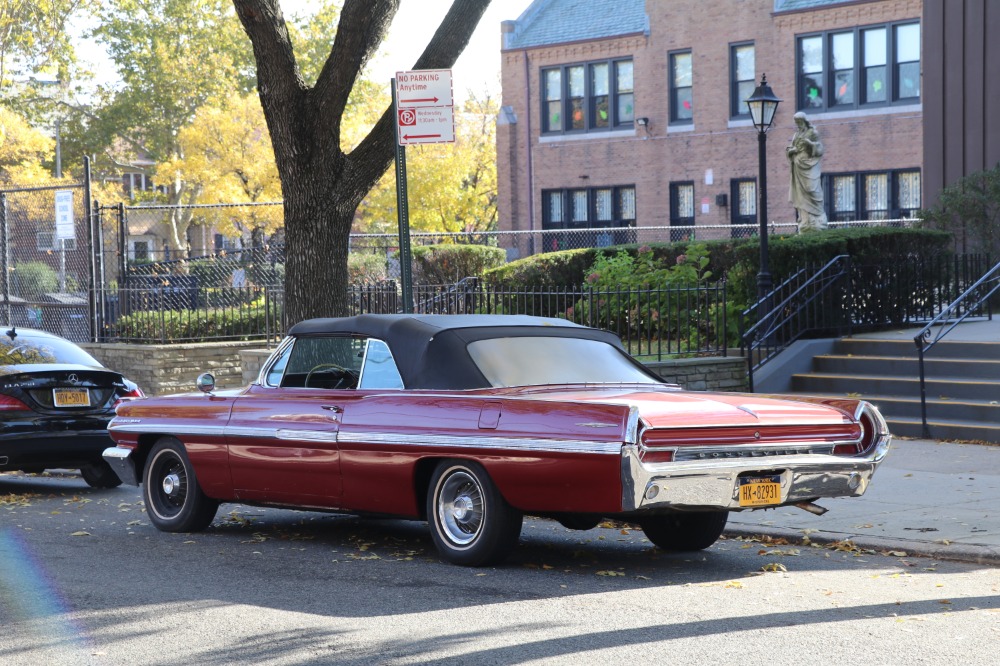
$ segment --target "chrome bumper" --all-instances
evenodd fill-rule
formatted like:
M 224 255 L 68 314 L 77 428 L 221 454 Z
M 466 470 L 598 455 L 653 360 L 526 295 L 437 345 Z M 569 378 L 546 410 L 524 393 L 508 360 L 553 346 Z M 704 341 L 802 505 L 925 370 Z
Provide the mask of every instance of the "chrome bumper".
M 892 435 L 883 432 L 867 454 L 851 457 L 828 455 L 803 455 L 785 456 L 780 459 L 745 459 L 714 461 L 693 461 L 645 464 L 639 458 L 638 445 L 626 445 L 622 452 L 623 512 L 659 509 L 698 510 L 735 510 L 772 507 L 740 507 L 737 480 L 744 476 L 781 476 L 781 502 L 776 506 L 823 498 L 861 496 L 866 490 L 873 474 L 889 450 Z
M 133 451 L 132 449 L 117 446 L 105 449 L 102 454 L 103 458 L 115 472 L 124 484 L 135 486 L 139 486 L 139 481 L 137 472 L 134 461 L 130 457 Z

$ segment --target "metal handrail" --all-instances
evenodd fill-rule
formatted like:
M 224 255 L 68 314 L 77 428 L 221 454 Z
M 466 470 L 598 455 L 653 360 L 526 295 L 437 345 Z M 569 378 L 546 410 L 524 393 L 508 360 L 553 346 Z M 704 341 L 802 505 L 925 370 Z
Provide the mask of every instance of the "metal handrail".
M 992 321 L 992 311 L 989 299 L 1000 287 L 1000 263 L 998 263 L 929 322 L 914 338 L 918 356 L 923 437 L 930 438 L 927 416 L 925 366 L 924 362 L 925 354 L 958 325 L 975 312 L 979 311 L 982 305 L 986 303 L 987 318 Z M 991 282 L 995 285 L 970 305 L 965 302 L 978 290 Z M 964 307 L 964 313 L 953 319 L 954 313 Z M 932 336 L 931 331 L 936 326 L 940 326 L 936 335 Z
M 803 326 L 795 330 L 780 343 L 775 344 L 776 333 L 783 327 L 796 319 L 822 295 L 850 273 L 850 255 L 837 255 L 758 319 L 756 323 L 741 335 L 742 350 L 747 359 L 748 367 L 748 389 L 753 392 L 753 373 L 788 347 L 790 343 L 799 339 L 813 327 Z M 792 285 L 806 273 L 806 269 L 800 269 L 747 309 L 742 314 L 744 321 L 756 310 L 761 310 L 774 301 L 776 296 Z M 754 362 L 754 357 L 763 346 L 769 349 Z M 848 318 L 848 336 L 850 333 L 850 318 Z

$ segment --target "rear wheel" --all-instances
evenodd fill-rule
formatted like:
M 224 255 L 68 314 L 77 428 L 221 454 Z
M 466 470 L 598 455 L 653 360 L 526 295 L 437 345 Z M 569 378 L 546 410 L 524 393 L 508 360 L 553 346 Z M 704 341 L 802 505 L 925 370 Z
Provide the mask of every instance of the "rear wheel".
M 438 465 L 432 477 L 427 498 L 427 515 L 435 545 L 443 558 L 452 563 L 467 566 L 482 566 L 496 563 L 504 559 L 516 544 L 521 530 L 523 517 L 521 513 L 506 502 L 482 466 L 471 461 L 444 461 Z
M 640 526 L 648 539 L 659 548 L 670 551 L 695 551 L 707 548 L 717 541 L 726 526 L 729 511 L 715 511 L 713 512 L 699 512 L 666 514 L 646 517 L 639 521 Z
M 114 488 L 120 486 L 122 481 L 107 462 L 102 461 L 84 467 L 80 470 L 82 478 L 90 487 L 97 488 Z
M 155 444 L 150 452 L 145 468 L 143 480 L 146 511 L 152 524 L 163 532 L 187 532 L 200 531 L 210 525 L 215 516 L 219 503 L 205 495 L 201 489 L 182 443 L 174 437 L 163 437 Z

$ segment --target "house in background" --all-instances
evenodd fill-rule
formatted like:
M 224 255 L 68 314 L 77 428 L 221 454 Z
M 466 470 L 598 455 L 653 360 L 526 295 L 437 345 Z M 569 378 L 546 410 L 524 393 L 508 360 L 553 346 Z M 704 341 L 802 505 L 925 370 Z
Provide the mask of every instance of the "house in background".
M 926 59 L 922 0 L 782 0 L 746 2 L 742 0 L 537 0 L 516 20 L 501 24 L 503 106 L 498 122 L 498 170 L 500 230 L 565 230 L 569 233 L 546 236 L 544 251 L 582 244 L 679 239 L 675 233 L 642 234 L 643 227 L 700 227 L 699 237 L 730 237 L 734 224 L 757 225 L 758 139 L 744 102 L 765 73 L 774 93 L 782 100 L 767 139 L 769 221 L 795 223 L 795 212 L 788 200 L 789 169 L 784 153 L 794 131 L 793 113 L 804 110 L 820 133 L 825 146 L 823 164 L 826 212 L 833 221 L 888 219 L 912 216 L 924 202 L 924 97 L 920 67 Z M 611 235 L 579 233 L 593 228 L 613 228 Z

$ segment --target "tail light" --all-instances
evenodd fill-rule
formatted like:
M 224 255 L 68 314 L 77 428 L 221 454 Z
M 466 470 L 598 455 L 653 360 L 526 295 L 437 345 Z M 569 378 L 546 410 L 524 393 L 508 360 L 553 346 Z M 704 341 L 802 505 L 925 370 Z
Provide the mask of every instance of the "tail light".
M 30 407 L 19 399 L 6 395 L 0 394 L 0 411 L 31 411 Z
M 123 394 L 118 396 L 113 404 L 113 408 L 116 408 L 124 402 L 135 399 L 144 398 L 145 396 L 141 389 L 137 385 L 129 384 L 130 390 Z
M 861 434 L 858 442 L 849 444 L 845 443 L 836 445 L 833 450 L 834 455 L 854 455 L 865 452 L 874 445 L 880 435 L 880 428 L 876 421 L 876 417 L 871 407 L 864 404 L 857 414 L 857 418 L 861 429 Z

